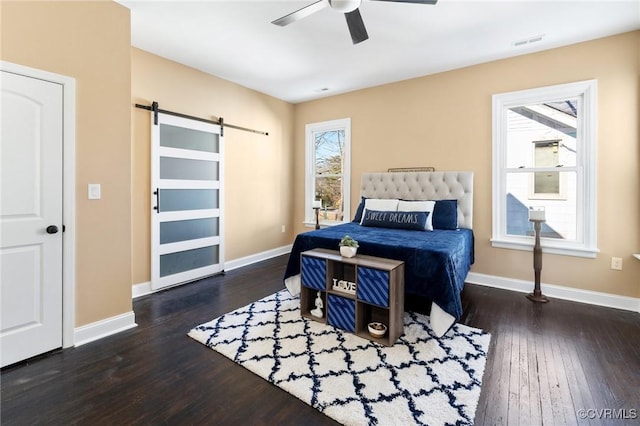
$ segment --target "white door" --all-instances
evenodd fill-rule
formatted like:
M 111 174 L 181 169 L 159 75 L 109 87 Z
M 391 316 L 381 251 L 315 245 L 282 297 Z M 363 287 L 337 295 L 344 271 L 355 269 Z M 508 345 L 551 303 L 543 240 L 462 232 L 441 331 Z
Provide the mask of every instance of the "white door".
M 151 177 L 152 189 L 152 236 L 151 285 L 153 290 L 198 279 L 220 272 L 223 266 L 223 219 L 222 215 L 223 189 L 223 139 L 219 125 L 160 113 L 157 124 L 152 123 Z
M 63 162 L 63 86 L 59 84 L 2 71 L 0 83 L 1 92 L 0 115 L 0 186 L 0 365 L 5 366 L 62 346 L 62 246 L 63 184 L 62 180 Z

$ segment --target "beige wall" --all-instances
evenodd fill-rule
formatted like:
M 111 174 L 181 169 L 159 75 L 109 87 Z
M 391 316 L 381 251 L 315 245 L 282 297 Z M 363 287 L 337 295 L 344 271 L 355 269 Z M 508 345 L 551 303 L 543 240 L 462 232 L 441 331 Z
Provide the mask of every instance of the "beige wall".
M 130 23 L 129 10 L 113 2 L 15 2 L 1 1 L 1 41 L 0 58 L 6 61 L 76 78 L 76 226 L 75 315 L 76 327 L 131 311 L 131 265 L 130 126 Z M 101 183 L 103 197 L 99 200 L 87 200 L 87 183 Z
M 290 104 L 138 49 L 132 48 L 132 102 L 148 105 L 157 100 L 159 108 L 204 118 L 223 117 L 226 123 L 268 132 L 268 136 L 227 128 L 224 135 L 225 235 L 225 261 L 233 260 L 290 244 L 292 237 L 292 142 L 294 107 Z M 141 109 L 132 109 L 132 148 L 133 158 L 132 181 L 132 214 L 133 234 L 132 238 L 133 284 L 147 282 L 150 278 L 150 127 L 151 113 Z M 282 225 L 286 226 L 286 232 L 282 233 Z
M 352 205 L 358 200 L 360 174 L 390 167 L 432 165 L 439 170 L 473 170 L 476 177 L 475 209 L 476 259 L 473 272 L 531 280 L 531 255 L 527 252 L 491 248 L 491 94 L 495 93 L 594 78 L 599 84 L 598 244 L 601 252 L 595 260 L 544 254 L 543 282 L 636 297 L 640 297 L 640 263 L 629 255 L 640 250 L 640 120 L 640 32 L 636 32 L 346 94 L 295 106 L 131 47 L 129 10 L 113 2 L 1 2 L 0 7 L 1 31 L 0 59 L 76 78 L 77 89 L 76 163 L 76 327 L 131 311 L 131 285 L 149 281 L 149 218 L 150 214 L 149 143 L 150 113 L 131 106 L 158 100 L 162 108 L 199 116 L 223 116 L 227 122 L 269 132 L 269 137 L 228 129 L 225 136 L 226 224 L 226 261 L 233 260 L 289 244 L 296 233 L 308 230 L 302 226 L 304 189 L 304 124 L 343 117 L 352 117 L 353 164 Z M 102 183 L 102 200 L 87 201 L 87 183 Z M 623 272 L 609 270 L 610 256 L 624 258 Z
M 438 170 L 472 170 L 475 174 L 474 222 L 476 261 L 472 272 L 525 280 L 533 280 L 531 252 L 491 248 L 492 135 L 491 94 L 590 79 L 598 79 L 598 245 L 600 252 L 596 259 L 543 254 L 542 282 L 633 297 L 640 297 L 640 262 L 630 255 L 640 251 L 640 105 L 640 31 L 621 35 L 405 81 L 296 105 L 294 165 L 295 232 L 302 232 L 304 187 L 304 126 L 308 123 L 347 117 L 352 118 L 352 206 L 358 203 L 360 177 L 363 172 L 384 171 L 390 167 L 433 166 Z M 611 256 L 623 257 L 623 271 L 610 270 Z

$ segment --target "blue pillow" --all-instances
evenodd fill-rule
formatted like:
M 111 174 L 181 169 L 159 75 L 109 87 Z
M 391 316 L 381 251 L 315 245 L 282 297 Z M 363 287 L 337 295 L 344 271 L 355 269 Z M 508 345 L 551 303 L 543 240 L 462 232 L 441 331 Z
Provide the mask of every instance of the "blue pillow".
M 361 222 L 363 212 L 365 205 L 366 197 L 361 197 L 361 201 L 357 209 L 354 217 L 353 222 Z
M 432 224 L 434 229 L 454 230 L 458 229 L 457 206 L 457 200 L 440 200 L 436 201 L 432 218 Z
M 424 231 L 429 212 L 409 212 L 387 211 L 379 211 L 367 209 L 362 220 L 362 226 L 394 228 Z

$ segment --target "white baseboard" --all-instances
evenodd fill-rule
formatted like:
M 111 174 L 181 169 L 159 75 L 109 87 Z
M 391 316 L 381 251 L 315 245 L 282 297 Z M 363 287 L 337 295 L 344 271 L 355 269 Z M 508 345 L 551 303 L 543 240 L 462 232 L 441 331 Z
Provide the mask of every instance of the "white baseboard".
M 144 296 L 155 292 L 151 287 L 151 283 L 148 281 L 143 283 L 135 284 L 132 287 L 132 298 L 134 299 L 138 297 Z
M 78 327 L 74 329 L 74 345 L 79 346 L 117 333 L 138 326 L 135 322 L 135 313 L 132 311 L 126 313 L 92 323 L 84 326 Z
M 549 297 L 608 307 L 636 312 L 640 312 L 640 298 L 636 298 L 606 293 L 549 284 L 541 283 L 540 287 L 543 294 Z M 521 280 L 470 272 L 467 276 L 465 282 L 491 287 L 526 293 L 531 293 L 535 284 L 531 281 Z
M 259 253 L 240 258 L 225 262 L 225 271 L 228 271 L 253 264 L 262 261 L 275 257 L 286 254 L 290 253 L 292 248 L 292 244 L 284 246 L 269 250 Z
M 640 298 L 636 298 L 557 285 L 541 283 L 541 289 L 544 294 L 549 297 L 636 312 L 640 312 Z M 469 272 L 464 282 L 525 293 L 531 293 L 534 285 L 532 281 L 514 279 L 473 272 Z M 274 249 L 225 262 L 225 270 L 227 271 L 250 265 L 258 262 L 289 253 L 292 248 L 292 244 Z M 132 292 L 133 298 L 153 293 L 149 282 L 133 285 Z
M 223 270 L 228 271 L 269 259 L 278 256 L 290 253 L 293 245 L 287 245 L 255 254 L 225 262 Z M 152 290 L 150 281 L 132 285 L 132 299 L 154 293 L 158 290 Z

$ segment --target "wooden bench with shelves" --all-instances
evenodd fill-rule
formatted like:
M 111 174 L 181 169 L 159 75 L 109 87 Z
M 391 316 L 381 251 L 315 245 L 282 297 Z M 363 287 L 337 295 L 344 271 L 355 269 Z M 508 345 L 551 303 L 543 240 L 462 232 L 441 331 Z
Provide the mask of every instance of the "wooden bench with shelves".
M 337 250 L 315 249 L 301 253 L 301 281 L 300 308 L 302 316 L 326 324 L 337 327 L 361 337 L 389 346 L 393 345 L 403 332 L 404 298 L 404 265 L 402 261 L 362 255 L 351 258 L 342 257 Z M 376 339 L 368 333 L 369 322 L 381 322 L 387 326 L 386 335 Z M 318 292 L 322 301 L 322 318 L 311 314 L 316 307 Z

